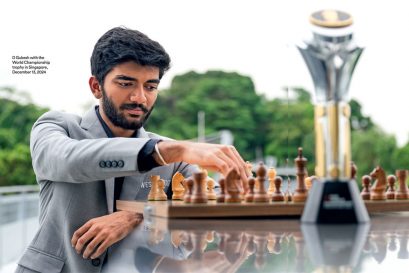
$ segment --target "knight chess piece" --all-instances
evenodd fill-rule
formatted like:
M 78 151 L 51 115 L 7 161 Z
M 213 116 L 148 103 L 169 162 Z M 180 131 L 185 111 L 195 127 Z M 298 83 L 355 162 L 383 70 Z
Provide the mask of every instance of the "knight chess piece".
M 363 188 L 361 192 L 361 196 L 363 200 L 370 200 L 370 192 L 371 180 L 372 180 L 370 176 L 368 175 L 364 175 L 362 178 L 362 184 Z
M 302 150 L 303 152 L 302 147 L 298 148 L 298 155 L 296 159 L 295 160 L 297 171 L 296 176 L 297 174 L 297 186 L 294 193 L 293 197 L 293 201 L 296 202 L 305 202 L 307 198 L 307 190 L 305 184 L 305 178 L 307 174 L 306 168 L 307 160 L 304 156 L 303 158 Z
M 202 171 L 200 171 L 193 174 L 193 192 L 191 196 L 191 202 L 194 203 L 207 203 L 208 199 L 207 197 L 206 182 L 207 177 L 206 172 Z
M 233 170 L 230 170 L 225 179 L 225 191 L 226 193 L 225 198 L 225 202 L 230 203 L 240 203 L 242 199 L 240 195 L 240 191 L 237 185 L 238 185 L 239 181 L 240 181 L 240 177 L 236 170 L 232 169 Z
M 157 193 L 158 186 L 158 182 L 160 178 L 160 176 L 156 175 L 151 175 L 150 179 L 151 181 L 151 189 L 148 195 L 148 201 L 153 201 L 155 200 L 155 196 Z
M 388 185 L 388 189 L 386 193 L 386 198 L 390 200 L 391 199 L 395 199 L 395 187 L 396 177 L 393 175 L 389 175 L 387 178 Z
M 373 200 L 386 200 L 386 191 L 385 193 L 386 187 L 386 175 L 384 170 L 379 166 L 378 165 L 370 174 L 370 175 L 372 179 L 376 179 L 372 186 L 370 190 L 370 199 Z
M 268 193 L 271 197 L 275 191 L 275 187 L 274 180 L 276 176 L 276 172 L 275 168 L 271 167 L 268 170 L 267 174 L 269 183 Z
M 257 174 L 256 181 L 257 183 L 258 181 L 259 188 L 255 190 L 254 198 L 254 202 L 269 202 L 269 197 L 265 189 L 265 187 L 264 183 L 266 179 L 266 175 L 267 171 L 263 163 L 261 162 L 260 161 L 256 174 Z
M 217 197 L 216 201 L 219 203 L 221 203 L 225 202 L 225 179 L 223 178 L 222 177 L 219 181 L 220 188 L 220 192 L 218 196 Z
M 396 176 L 399 182 L 398 188 L 396 192 L 395 198 L 398 200 L 409 199 L 409 192 L 408 187 L 406 183 L 408 171 L 406 170 L 396 170 Z
M 285 200 L 284 195 L 281 190 L 282 180 L 283 179 L 279 176 L 276 176 L 274 180 L 275 188 L 275 190 L 272 195 L 272 200 L 273 202 L 277 202 L 284 201 Z
M 172 195 L 172 200 L 182 200 L 185 192 L 185 189 L 182 183 L 182 182 L 185 178 L 184 177 L 180 172 L 177 172 L 173 175 L 172 180 L 172 190 L 173 194 Z
M 188 178 L 184 180 L 185 185 L 187 190 L 185 190 L 184 199 L 183 199 L 185 203 L 191 203 L 191 197 L 193 193 L 193 185 L 194 183 L 192 178 Z
M 249 188 L 247 194 L 245 196 L 245 201 L 248 202 L 253 202 L 254 198 L 254 193 L 255 179 L 252 177 L 251 176 L 248 180 L 248 184 Z

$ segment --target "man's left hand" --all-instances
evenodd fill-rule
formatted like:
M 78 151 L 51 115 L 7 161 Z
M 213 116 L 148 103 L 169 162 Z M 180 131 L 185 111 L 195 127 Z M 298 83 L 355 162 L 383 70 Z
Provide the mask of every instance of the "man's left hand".
M 120 211 L 109 215 L 91 219 L 81 227 L 74 233 L 71 241 L 72 245 L 79 255 L 83 250 L 83 258 L 87 259 L 88 258 L 95 259 L 105 252 L 108 247 L 121 240 L 125 237 L 143 220 L 143 215 L 126 211 Z

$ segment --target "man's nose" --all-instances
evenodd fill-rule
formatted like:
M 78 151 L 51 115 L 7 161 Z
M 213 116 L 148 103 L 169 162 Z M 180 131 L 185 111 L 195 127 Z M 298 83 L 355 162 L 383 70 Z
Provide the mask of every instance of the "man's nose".
M 133 90 L 130 96 L 130 100 L 133 102 L 140 104 L 142 104 L 146 103 L 146 98 L 144 88 L 143 86 L 139 86 Z

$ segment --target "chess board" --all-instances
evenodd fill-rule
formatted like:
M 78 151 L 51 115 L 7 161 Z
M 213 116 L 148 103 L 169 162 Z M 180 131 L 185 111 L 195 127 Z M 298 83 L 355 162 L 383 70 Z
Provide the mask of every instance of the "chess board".
M 117 200 L 117 209 L 124 210 L 140 213 L 147 215 L 168 218 L 218 218 L 241 217 L 300 217 L 303 211 L 304 203 L 284 202 L 254 203 L 217 203 L 213 201 L 203 204 L 184 203 L 183 201 L 151 201 L 145 202 Z M 385 201 L 364 201 L 369 214 L 388 212 L 392 212 L 409 211 L 409 200 L 387 200 Z

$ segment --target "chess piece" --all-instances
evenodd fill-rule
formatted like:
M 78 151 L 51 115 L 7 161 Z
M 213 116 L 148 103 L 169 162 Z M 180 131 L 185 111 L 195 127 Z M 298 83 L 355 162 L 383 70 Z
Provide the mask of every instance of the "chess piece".
M 378 165 L 370 174 L 371 178 L 376 179 L 372 186 L 370 190 L 370 199 L 373 200 L 386 200 L 386 192 L 385 194 L 386 186 L 386 175 L 383 169 L 379 166 Z
M 350 178 L 353 180 L 356 180 L 357 167 L 353 161 L 351 161 L 351 174 Z
M 275 190 L 272 195 L 272 201 L 275 202 L 279 201 L 283 201 L 285 200 L 284 195 L 281 191 L 282 179 L 280 176 L 276 176 L 278 177 L 275 177 L 274 182 L 275 186 Z
M 248 180 L 248 184 L 249 188 L 247 194 L 245 196 L 245 201 L 248 202 L 253 202 L 254 200 L 254 193 L 255 179 L 252 177 L 251 176 Z
M 287 177 L 287 191 L 286 191 L 284 196 L 285 202 L 292 202 L 293 198 L 291 197 L 293 196 L 291 192 L 291 179 L 288 175 Z
M 274 180 L 276 176 L 276 172 L 275 168 L 271 167 L 268 170 L 267 174 L 269 183 L 268 193 L 271 197 L 275 191 L 275 187 Z
M 215 186 L 215 182 L 212 178 L 208 178 L 207 181 L 207 194 L 208 200 L 216 200 L 217 196 L 216 198 L 216 192 L 214 190 Z
M 206 182 L 207 177 L 206 172 L 202 171 L 200 171 L 193 174 L 193 192 L 191 196 L 191 202 L 194 203 L 207 203 L 208 199 L 207 197 Z
M 225 202 L 230 203 L 240 203 L 242 199 L 240 195 L 240 191 L 238 187 L 237 186 L 240 180 L 240 176 L 239 175 L 235 169 L 231 169 L 228 173 L 225 179 L 225 191 L 226 193 L 225 198 Z
M 255 190 L 254 198 L 254 202 L 269 202 L 269 197 L 265 189 L 264 180 L 265 182 L 266 177 L 266 173 L 267 171 L 263 163 L 261 161 L 257 170 L 257 174 L 256 181 L 258 182 L 259 188 Z
M 388 185 L 388 189 L 386 194 L 386 198 L 389 199 L 395 199 L 395 187 L 396 177 L 393 175 L 389 175 L 387 178 Z
M 396 170 L 396 176 L 399 182 L 399 185 L 397 190 L 395 194 L 395 198 L 398 200 L 407 199 L 409 199 L 409 192 L 408 187 L 406 183 L 407 176 L 408 172 L 407 170 Z
M 370 200 L 370 195 L 371 177 L 368 175 L 364 175 L 362 178 L 362 184 L 363 188 L 361 192 L 361 196 L 363 200 Z
M 172 196 L 172 200 L 182 200 L 184 195 L 185 189 L 183 185 L 182 186 L 182 181 L 185 179 L 183 175 L 179 172 L 177 172 L 173 175 L 172 180 L 172 192 L 173 192 Z
M 303 157 L 302 151 L 302 147 L 298 148 L 298 156 L 295 160 L 297 171 L 296 169 L 297 181 L 297 186 L 294 193 L 293 197 L 293 201 L 296 202 L 305 202 L 307 198 L 307 190 L 305 184 L 305 178 L 307 173 L 306 170 L 307 159 Z
M 193 183 L 194 183 L 192 178 L 188 178 L 184 180 L 184 184 L 186 185 L 186 188 L 184 196 L 184 202 L 187 203 L 191 203 L 191 198 L 193 191 Z
M 157 183 L 157 190 L 154 199 L 156 201 L 165 201 L 167 200 L 167 196 L 164 190 L 165 186 L 165 183 L 163 179 L 159 179 Z
M 310 176 L 306 178 L 305 179 L 305 185 L 308 191 L 309 190 L 310 190 L 312 186 L 312 185 L 317 179 L 317 177 L 315 176 Z
M 220 188 L 220 192 L 216 199 L 218 203 L 224 203 L 225 199 L 225 179 L 223 178 L 222 177 L 219 181 Z
M 148 201 L 152 201 L 155 200 L 155 196 L 157 192 L 158 186 L 158 181 L 160 178 L 160 176 L 156 175 L 151 175 L 150 179 L 151 181 L 151 189 L 148 195 Z
M 269 252 L 269 253 L 278 255 L 279 254 L 282 252 L 282 248 L 281 243 L 282 243 L 282 239 L 284 235 L 283 233 L 278 233 L 274 232 L 269 234 L 267 247 Z

